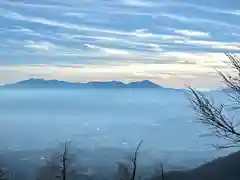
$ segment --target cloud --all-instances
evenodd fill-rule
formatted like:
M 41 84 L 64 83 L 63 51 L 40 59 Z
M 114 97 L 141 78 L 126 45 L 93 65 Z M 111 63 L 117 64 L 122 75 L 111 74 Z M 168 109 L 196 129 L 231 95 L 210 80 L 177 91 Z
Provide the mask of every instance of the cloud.
M 3 15 L 2 16 L 9 19 L 12 19 L 21 21 L 25 21 L 33 23 L 45 25 L 55 27 L 63 28 L 67 29 L 71 29 L 81 31 L 87 31 L 100 32 L 113 34 L 120 35 L 128 35 L 129 33 L 127 32 L 115 30 L 104 29 L 92 27 L 83 26 L 75 24 L 65 22 L 61 22 L 44 18 L 38 17 L 24 16 L 18 13 L 13 12 L 9 12 Z
M 18 1 L 2 0 L 1 2 L 0 0 L 0 4 L 5 5 L 7 5 L 13 7 L 19 7 L 28 8 L 41 9 L 62 10 L 77 10 L 80 9 L 72 6 L 69 6 L 57 4 L 55 3 L 56 4 L 41 3 L 37 3 L 30 1 L 31 2 Z
M 223 6 L 220 1 L 213 7 L 205 0 L 198 4 L 191 3 L 181 0 L 162 1 L 146 0 L 95 1 L 89 0 L 76 1 L 72 0 L 65 1 L 49 0 L 43 0 L 38 2 L 30 1 L 10 1 L 2 0 L 0 4 L 0 24 L 1 56 L 0 67 L 8 65 L 10 69 L 5 71 L 9 78 L 10 71 L 16 76 L 20 73 L 18 77 L 28 77 L 36 75 L 40 77 L 64 79 L 73 81 L 111 79 L 118 79 L 127 81 L 148 78 L 155 81 L 178 86 L 189 80 L 195 84 L 202 84 L 203 77 L 215 76 L 213 69 L 217 67 L 224 71 L 229 71 L 224 62 L 227 58 L 215 52 L 239 52 L 239 35 L 240 24 L 238 20 L 239 12 L 232 6 Z M 48 74 L 41 73 L 45 68 Z M 14 64 L 23 65 L 13 68 Z M 10 79 L 14 79 L 12 74 Z
M 184 30 L 178 29 L 174 31 L 175 33 L 187 36 L 194 37 L 210 37 L 210 34 L 207 32 L 196 31 L 188 30 Z
M 83 18 L 87 16 L 86 15 L 85 13 L 76 13 L 72 12 L 68 12 L 63 14 L 66 16 L 73 17 Z
M 56 46 L 53 44 L 49 42 L 43 42 L 45 41 L 37 42 L 31 41 L 27 41 L 25 45 L 24 46 L 24 47 L 29 48 L 35 50 L 47 51 L 51 51 L 56 49 Z
M 85 46 L 91 49 L 96 49 L 110 55 L 124 55 L 122 56 L 126 55 L 130 55 L 131 53 L 131 52 L 124 50 L 119 49 L 109 48 L 100 47 L 95 45 L 89 44 L 84 44 Z
M 34 23 L 42 24 L 45 25 L 58 27 L 67 28 L 73 29 L 80 30 L 81 27 L 77 25 L 65 23 L 57 22 L 59 21 L 50 20 L 45 18 L 33 17 L 24 16 L 17 13 L 10 12 L 3 16 L 10 19 L 20 20 L 21 21 L 26 21 Z
M 226 22 L 222 22 L 221 20 L 215 20 L 202 18 L 196 17 L 189 17 L 177 14 L 162 13 L 157 16 L 160 16 L 167 17 L 167 18 L 175 20 L 182 22 L 189 23 L 193 23 L 195 24 L 200 23 L 211 24 L 215 25 L 220 26 L 231 28 L 238 28 L 239 30 L 240 26 L 240 25 L 231 24 Z
M 190 3 L 183 1 L 173 1 L 175 0 L 167 1 L 161 1 L 157 2 L 150 0 L 132 0 L 126 1 L 128 0 L 114 1 L 101 1 L 100 3 L 96 3 L 96 1 L 86 1 L 84 0 L 80 1 L 76 1 L 72 0 L 63 2 L 55 1 L 43 1 L 40 3 L 33 2 L 31 1 L 27 2 L 15 1 L 1 0 L 0 4 L 4 5 L 8 5 L 14 7 L 20 7 L 45 9 L 58 10 L 67 10 L 74 11 L 85 10 L 87 6 L 91 5 L 93 7 L 97 6 L 96 7 L 96 12 L 98 12 L 103 13 L 105 9 L 100 5 L 111 7 L 111 9 L 117 10 L 119 11 L 110 11 L 107 13 L 124 13 L 128 12 L 121 5 L 140 8 L 149 7 L 158 9 L 163 8 L 168 8 L 172 9 L 177 8 L 183 8 L 186 10 L 191 9 L 195 9 L 203 12 L 223 14 L 230 15 L 238 16 L 240 15 L 239 10 L 217 8 L 217 6 L 206 6 L 208 5 Z M 146 13 L 145 11 L 145 15 L 149 14 L 150 15 L 152 13 Z M 91 9 L 88 8 L 90 12 Z M 120 7 L 121 9 L 118 8 Z
M 191 3 L 180 1 L 176 2 L 178 1 L 169 1 L 169 3 L 173 6 L 186 8 L 199 10 L 199 11 L 211 13 L 223 14 L 230 15 L 234 15 L 239 16 L 240 14 L 238 10 L 226 9 L 221 8 L 217 8 L 217 6 L 212 6 L 202 5 Z
M 184 39 L 186 38 L 182 36 L 178 36 L 173 34 L 169 35 L 171 34 L 155 34 L 148 31 L 150 30 L 146 29 L 137 29 L 133 32 L 127 34 L 130 36 L 135 36 L 139 38 L 146 39 L 152 39 L 150 40 L 157 39 L 167 40 L 176 39 Z
M 124 36 L 134 35 L 138 37 L 146 38 L 157 37 L 164 38 L 175 37 L 177 36 L 171 35 L 159 35 L 161 36 L 154 34 L 150 33 L 149 34 L 147 29 L 138 29 L 134 32 L 128 32 L 120 30 L 116 30 L 99 28 L 86 26 L 63 22 L 59 22 L 54 20 L 44 19 L 46 18 L 32 17 L 24 16 L 18 13 L 9 12 L 4 15 L 3 16 L 10 19 L 14 19 L 22 21 L 28 21 L 28 22 L 40 24 L 45 25 L 62 28 L 75 30 L 80 31 L 94 32 L 98 33 L 100 33 L 98 32 Z M 240 25 L 236 25 L 230 24 L 223 22 L 206 19 L 196 18 L 189 18 L 184 16 L 180 16 L 172 14 L 164 14 L 164 13 L 160 15 L 171 19 L 172 19 L 184 22 L 199 23 L 205 23 L 228 27 L 231 28 L 240 28 Z M 176 32 L 183 35 L 196 36 L 205 36 L 210 35 L 206 33 L 198 31 L 182 30 L 176 30 Z
M 240 16 L 240 10 L 235 10 L 237 11 L 230 11 L 230 13 L 235 15 Z
M 236 42 L 222 42 L 214 41 L 198 40 L 187 40 L 185 41 L 180 42 L 179 40 L 179 43 L 184 44 L 188 44 L 192 45 L 205 47 L 212 48 L 228 50 L 233 50 L 240 51 L 240 43 Z
M 147 0 L 122 0 L 122 4 L 129 6 L 140 7 L 151 7 L 155 5 L 156 4 L 152 2 Z

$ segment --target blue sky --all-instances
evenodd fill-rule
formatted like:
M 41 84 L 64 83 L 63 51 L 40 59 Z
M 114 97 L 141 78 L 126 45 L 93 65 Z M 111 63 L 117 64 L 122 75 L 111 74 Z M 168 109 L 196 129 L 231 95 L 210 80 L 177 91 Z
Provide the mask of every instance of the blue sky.
M 147 79 L 166 86 L 175 87 L 182 87 L 187 84 L 197 87 L 218 87 L 221 83 L 216 74 L 216 69 L 226 72 L 231 71 L 227 65 L 228 61 L 223 52 L 229 52 L 240 53 L 240 0 L 234 0 L 114 0 L 31 0 L 0 0 L 0 84 L 13 82 L 33 77 L 48 79 L 58 79 L 76 82 L 89 81 L 107 81 L 111 80 L 132 81 Z

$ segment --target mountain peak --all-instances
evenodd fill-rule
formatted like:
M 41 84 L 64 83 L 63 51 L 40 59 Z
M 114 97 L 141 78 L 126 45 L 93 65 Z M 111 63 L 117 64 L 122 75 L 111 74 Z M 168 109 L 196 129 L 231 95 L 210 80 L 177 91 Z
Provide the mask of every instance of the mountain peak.
M 147 80 L 142 80 L 144 81 L 132 82 L 131 82 L 126 85 L 131 86 L 137 88 L 142 86 L 150 88 L 158 88 L 156 87 L 160 88 L 162 87 L 156 84 L 151 81 Z

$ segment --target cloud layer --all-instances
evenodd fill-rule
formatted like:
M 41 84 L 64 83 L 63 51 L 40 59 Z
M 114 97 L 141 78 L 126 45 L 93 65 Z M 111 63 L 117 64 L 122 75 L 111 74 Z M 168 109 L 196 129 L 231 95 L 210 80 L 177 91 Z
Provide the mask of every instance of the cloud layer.
M 37 1 L 23 0 L 1 0 L 0 5 L 0 72 L 1 76 L 0 83 L 7 83 L 31 77 L 41 77 L 47 79 L 61 79 L 70 81 L 113 80 L 131 81 L 136 80 L 149 79 L 161 84 L 177 87 L 189 84 L 199 87 L 219 86 L 219 81 L 216 76 L 215 69 L 219 69 L 223 71 L 230 71 L 226 65 L 227 59 L 222 53 L 227 52 L 240 53 L 240 3 L 236 0 L 230 2 L 224 0 L 220 2 L 216 0 L 210 2 L 206 0 L 199 1 L 167 0 L 160 1 L 154 0 L 123 0 L 105 1 L 83 0 L 79 1 L 73 0 L 66 1 L 48 0 Z M 206 77 L 213 80 L 208 84 L 204 81 Z

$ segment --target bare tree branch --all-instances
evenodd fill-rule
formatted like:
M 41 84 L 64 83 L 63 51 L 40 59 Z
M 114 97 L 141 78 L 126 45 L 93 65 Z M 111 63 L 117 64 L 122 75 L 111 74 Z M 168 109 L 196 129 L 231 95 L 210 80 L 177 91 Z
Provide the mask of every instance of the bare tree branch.
M 43 180 L 47 179 L 56 180 L 72 180 L 76 177 L 77 173 L 77 171 L 74 163 L 73 154 L 70 154 L 69 151 L 69 142 L 65 142 L 64 145 L 63 151 L 55 154 L 50 158 L 49 157 L 46 161 L 46 165 L 43 166 L 40 170 L 38 174 L 37 180 Z
M 128 161 L 130 161 L 130 164 L 129 162 L 125 163 L 118 163 L 118 165 L 119 173 L 118 171 L 121 180 L 136 180 L 137 178 L 137 162 L 139 150 L 143 142 L 144 141 L 140 141 L 140 142 L 137 147 L 133 155 L 133 156 L 127 158 Z
M 164 180 L 165 178 L 164 166 L 162 162 L 161 164 L 160 164 L 155 168 L 154 173 L 151 179 L 154 180 Z
M 65 142 L 64 146 L 64 150 L 62 158 L 61 167 L 62 165 L 61 169 L 62 167 L 61 173 L 62 171 L 62 180 L 67 180 L 67 171 L 68 167 L 66 166 L 68 165 L 67 162 L 68 164 L 67 159 L 68 153 L 67 142 Z
M 162 163 L 161 166 L 161 180 L 164 180 L 164 168 Z
M 137 164 L 138 152 L 143 142 L 142 140 L 138 145 L 136 151 L 135 149 L 134 156 L 132 164 L 133 162 L 133 169 L 132 176 L 130 180 L 135 180 L 137 168 Z
M 190 93 L 191 91 L 191 96 L 189 96 L 189 99 L 192 104 L 195 111 L 199 116 L 199 121 L 204 124 L 206 124 L 215 135 L 220 138 L 224 139 L 229 142 L 223 145 L 218 145 L 214 147 L 221 148 L 240 147 L 240 133 L 237 128 L 240 122 L 235 123 L 233 118 L 228 118 L 226 112 L 225 105 L 222 104 L 218 106 L 211 99 L 207 97 L 202 93 L 190 87 L 189 86 Z M 230 54 L 225 55 L 230 59 L 232 66 L 236 72 L 236 76 L 227 75 L 221 72 L 218 72 L 222 78 L 227 86 L 233 93 L 228 93 L 232 99 L 234 103 L 234 109 L 240 108 L 240 59 L 236 55 Z

